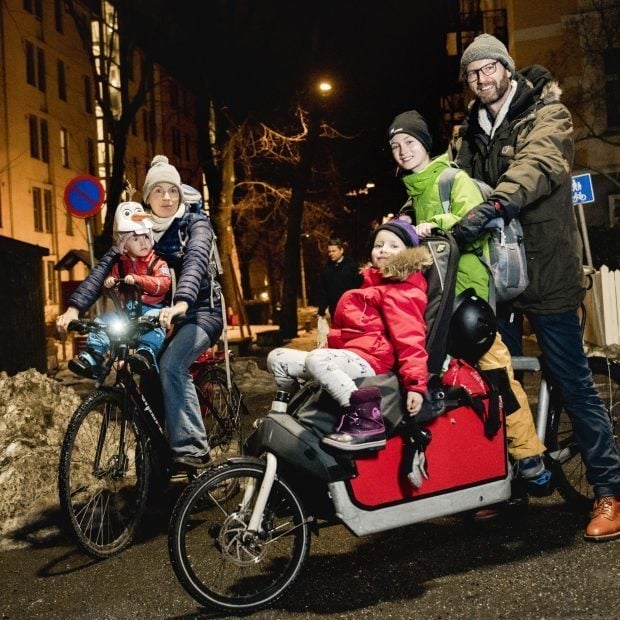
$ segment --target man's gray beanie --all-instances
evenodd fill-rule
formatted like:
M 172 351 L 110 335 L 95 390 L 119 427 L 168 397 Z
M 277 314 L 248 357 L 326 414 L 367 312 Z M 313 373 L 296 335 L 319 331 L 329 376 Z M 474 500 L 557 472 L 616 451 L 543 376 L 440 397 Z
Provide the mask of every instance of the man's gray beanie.
M 461 69 L 461 76 L 464 77 L 467 70 L 467 66 L 472 62 L 485 59 L 499 60 L 513 75 L 515 71 L 515 64 L 506 47 L 500 40 L 493 36 L 488 34 L 481 34 L 475 38 L 473 42 L 466 48 L 462 56 L 460 65 Z

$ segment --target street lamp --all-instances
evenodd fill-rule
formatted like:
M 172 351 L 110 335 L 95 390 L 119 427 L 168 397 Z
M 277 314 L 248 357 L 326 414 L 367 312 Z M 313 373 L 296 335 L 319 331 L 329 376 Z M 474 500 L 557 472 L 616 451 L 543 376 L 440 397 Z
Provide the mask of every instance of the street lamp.
M 331 92 L 333 87 L 332 86 L 331 82 L 330 82 L 326 80 L 321 80 L 318 84 L 318 89 L 321 96 L 327 96 L 332 93 Z

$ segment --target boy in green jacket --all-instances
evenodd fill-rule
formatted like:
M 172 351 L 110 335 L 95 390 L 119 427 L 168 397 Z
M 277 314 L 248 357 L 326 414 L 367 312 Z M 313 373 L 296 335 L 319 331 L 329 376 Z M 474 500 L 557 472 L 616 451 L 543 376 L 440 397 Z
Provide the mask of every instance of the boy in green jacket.
M 432 138 L 424 119 L 415 109 L 398 114 L 388 129 L 388 138 L 393 157 L 399 167 L 407 193 L 411 200 L 416 222 L 416 229 L 420 237 L 429 236 L 436 227 L 447 232 L 471 209 L 483 202 L 483 198 L 475 182 L 463 171 L 457 172 L 452 186 L 449 212 L 444 212 L 439 195 L 438 178 L 442 171 L 450 166 L 447 154 L 431 159 L 429 154 L 432 146 Z M 515 380 L 509 352 L 498 333 L 492 347 L 478 362 L 482 370 L 505 368 L 508 374 L 511 388 L 519 404 L 519 409 L 506 417 L 507 432 L 510 454 L 517 463 L 519 475 L 532 484 L 545 486 L 551 475 L 545 467 L 542 456 L 545 447 L 536 434 L 533 418 L 525 393 L 519 382 Z M 488 257 L 488 237 L 483 236 L 462 249 L 457 271 L 456 294 L 472 286 L 478 295 L 487 301 L 489 296 L 489 273 L 476 253 L 481 252 Z

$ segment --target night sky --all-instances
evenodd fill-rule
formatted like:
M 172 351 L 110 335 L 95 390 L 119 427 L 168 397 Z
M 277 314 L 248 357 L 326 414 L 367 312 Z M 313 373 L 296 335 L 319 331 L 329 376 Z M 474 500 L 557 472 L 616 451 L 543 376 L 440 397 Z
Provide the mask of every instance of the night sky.
M 328 76 L 334 84 L 334 91 L 324 109 L 325 119 L 340 132 L 358 137 L 347 144 L 335 146 L 343 179 L 353 187 L 362 187 L 369 180 L 376 182 L 375 207 L 385 213 L 404 200 L 404 191 L 394 176 L 394 167 L 386 142 L 386 130 L 395 115 L 407 109 L 416 108 L 425 115 L 435 134 L 438 118 L 440 93 L 452 80 L 445 58 L 445 33 L 448 29 L 450 0 L 421 1 L 384 0 L 368 3 L 348 1 L 232 0 L 184 1 L 152 0 L 145 5 L 157 19 L 152 23 L 153 39 L 164 42 L 159 49 L 162 62 L 182 72 L 186 81 L 198 88 L 207 86 L 238 122 L 250 117 L 277 126 L 290 120 L 297 101 L 309 96 L 309 87 L 317 77 Z

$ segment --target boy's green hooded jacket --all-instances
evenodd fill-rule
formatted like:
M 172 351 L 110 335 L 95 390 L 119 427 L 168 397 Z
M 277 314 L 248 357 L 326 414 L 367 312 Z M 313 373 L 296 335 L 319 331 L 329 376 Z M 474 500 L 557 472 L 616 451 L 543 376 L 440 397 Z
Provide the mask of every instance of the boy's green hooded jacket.
M 478 187 L 466 173 L 461 171 L 456 174 L 451 192 L 450 211 L 445 214 L 439 196 L 438 180 L 440 173 L 450 165 L 447 153 L 432 160 L 430 164 L 420 172 L 405 174 L 402 178 L 414 209 L 417 224 L 428 222 L 436 224 L 438 228 L 448 231 L 470 210 L 484 201 Z M 488 236 L 485 235 L 462 251 L 458 267 L 456 289 L 456 295 L 467 288 L 473 287 L 478 295 L 488 301 L 489 287 L 489 277 L 487 269 L 475 253 L 482 251 L 488 260 Z

